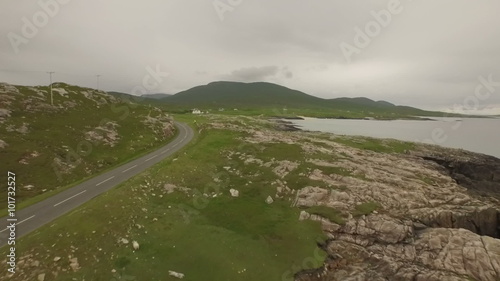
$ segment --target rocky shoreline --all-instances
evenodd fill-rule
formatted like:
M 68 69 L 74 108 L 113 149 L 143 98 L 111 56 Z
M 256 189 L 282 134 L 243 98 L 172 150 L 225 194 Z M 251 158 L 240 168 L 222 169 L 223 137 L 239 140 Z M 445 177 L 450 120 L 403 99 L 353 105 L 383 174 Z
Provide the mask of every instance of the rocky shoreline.
M 500 199 L 500 159 L 487 155 L 461 150 L 417 143 L 415 148 L 402 154 L 375 154 L 362 150 L 353 150 L 338 146 L 330 142 L 322 142 L 334 148 L 333 159 L 339 152 L 349 157 L 339 164 L 328 161 L 321 163 L 326 166 L 335 166 L 363 172 L 364 181 L 317 172 L 308 177 L 322 181 L 330 186 L 342 186 L 341 191 L 318 186 L 302 188 L 297 194 L 295 206 L 304 209 L 314 206 L 324 206 L 339 210 L 348 215 L 343 224 L 333 222 L 323 216 L 302 211 L 300 220 L 315 220 L 321 223 L 328 240 L 319 247 L 328 254 L 322 268 L 305 270 L 295 274 L 295 281 L 326 281 L 403 280 L 434 281 L 442 280 L 491 281 L 500 280 Z M 352 207 L 364 201 L 374 201 L 380 203 L 381 209 L 359 217 L 352 216 Z M 283 124 L 289 125 L 294 123 L 281 120 L 276 126 L 278 130 L 287 131 Z
M 271 119 L 271 122 L 273 122 L 277 130 L 284 131 L 301 131 L 302 129 L 298 126 L 293 123 L 294 122 L 288 121 L 286 121 L 290 118 L 284 118 L 280 119 Z M 301 118 L 297 119 L 292 119 L 295 120 L 304 120 Z
M 369 139 L 306 131 L 289 132 L 283 129 L 282 123 L 273 122 L 274 131 L 261 128 L 250 129 L 220 124 L 220 127 L 246 131 L 251 135 L 245 140 L 250 143 L 282 143 L 299 145 L 305 153 L 303 165 L 311 165 L 315 167 L 300 175 L 312 181 L 309 185 L 302 185 L 295 182 L 285 182 L 278 188 L 276 197 L 295 196 L 292 206 L 301 210 L 299 220 L 311 220 L 319 222 L 328 239 L 320 247 L 328 255 L 322 267 L 297 272 L 293 278 L 297 281 L 371 281 L 375 280 L 456 281 L 500 281 L 500 222 L 500 159 L 493 157 L 461 150 L 416 143 L 403 151 L 394 149 L 393 145 L 405 147 L 403 143 L 396 141 Z M 298 189 L 289 193 L 288 185 Z
M 427 155 L 424 153 L 420 154 L 422 159 L 434 162 L 443 168 L 443 172 L 446 173 L 457 182 L 457 184 L 462 185 L 470 191 L 476 193 L 481 196 L 492 196 L 500 199 L 500 160 L 496 157 L 464 151 L 459 156 L 447 154 L 446 150 L 439 153 L 428 153 Z
M 322 269 L 301 271 L 294 276 L 296 281 L 357 280 L 417 280 L 421 281 L 444 280 L 480 280 L 489 281 L 500 280 L 500 228 L 499 195 L 500 197 L 500 159 L 485 155 L 464 151 L 423 145 L 404 157 L 408 160 L 433 170 L 443 177 L 443 182 L 429 181 L 434 188 L 426 188 L 420 196 L 429 198 L 425 206 L 413 206 L 408 210 L 383 202 L 385 212 L 377 212 L 357 218 L 352 217 L 343 225 L 336 224 L 321 217 L 303 213 L 301 219 L 320 220 L 329 238 L 322 248 L 329 254 Z M 416 192 L 409 183 L 406 190 L 396 195 L 403 204 L 413 205 L 412 200 L 401 195 L 408 192 Z M 340 196 L 331 194 L 318 200 L 318 204 L 333 205 Z M 299 205 L 307 205 L 312 192 L 303 192 L 302 203 L 299 195 Z M 342 199 L 348 201 L 360 195 L 345 192 Z

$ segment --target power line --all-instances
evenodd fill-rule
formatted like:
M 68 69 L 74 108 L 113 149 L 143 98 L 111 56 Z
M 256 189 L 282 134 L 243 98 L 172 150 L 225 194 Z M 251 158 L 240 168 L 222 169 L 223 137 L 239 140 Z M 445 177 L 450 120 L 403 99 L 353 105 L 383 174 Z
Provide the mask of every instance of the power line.
M 99 91 L 99 79 L 101 75 L 96 75 L 97 79 L 97 91 Z
M 52 84 L 52 74 L 56 73 L 52 71 L 53 72 L 46 72 L 49 74 L 50 80 L 50 90 L 51 102 L 52 107 L 53 105 L 53 99 Z

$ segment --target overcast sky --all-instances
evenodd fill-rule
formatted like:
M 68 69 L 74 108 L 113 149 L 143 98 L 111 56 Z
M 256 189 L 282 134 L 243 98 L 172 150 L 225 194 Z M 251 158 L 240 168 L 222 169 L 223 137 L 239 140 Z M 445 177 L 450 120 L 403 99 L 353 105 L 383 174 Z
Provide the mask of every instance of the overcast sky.
M 446 0 L 424 1 L 396 0 L 347 1 L 319 0 L 315 1 L 293 0 L 147 0 L 143 1 L 121 0 L 42 0 L 38 1 L 16 0 L 1 0 L 0 5 L 0 81 L 25 85 L 49 84 L 47 71 L 55 71 L 54 80 L 97 88 L 96 74 L 100 74 L 100 89 L 127 92 L 142 84 L 148 68 L 160 70 L 160 83 L 154 88 L 149 84 L 149 92 L 175 93 L 198 85 L 220 80 L 239 81 L 266 81 L 276 83 L 324 98 L 365 96 L 373 99 L 430 109 L 450 110 L 458 104 L 475 111 L 500 113 L 500 0 Z M 481 87 L 480 77 L 492 81 Z

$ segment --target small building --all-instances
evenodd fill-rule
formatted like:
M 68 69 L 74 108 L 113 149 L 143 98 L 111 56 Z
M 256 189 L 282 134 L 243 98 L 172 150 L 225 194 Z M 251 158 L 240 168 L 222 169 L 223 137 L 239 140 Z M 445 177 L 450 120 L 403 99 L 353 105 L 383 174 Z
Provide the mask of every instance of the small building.
M 192 112 L 192 114 L 202 114 L 202 112 L 198 109 L 193 109 Z

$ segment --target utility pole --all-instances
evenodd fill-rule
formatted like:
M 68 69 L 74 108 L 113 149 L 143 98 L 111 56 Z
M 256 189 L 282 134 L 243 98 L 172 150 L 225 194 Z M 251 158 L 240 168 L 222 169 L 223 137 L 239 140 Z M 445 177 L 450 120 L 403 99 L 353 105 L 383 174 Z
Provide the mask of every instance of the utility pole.
M 53 105 L 53 99 L 52 84 L 52 74 L 56 72 L 46 72 L 49 74 L 50 80 L 50 90 L 51 102 L 52 107 Z
M 96 75 L 97 79 L 97 89 L 99 92 L 99 79 L 101 75 Z

